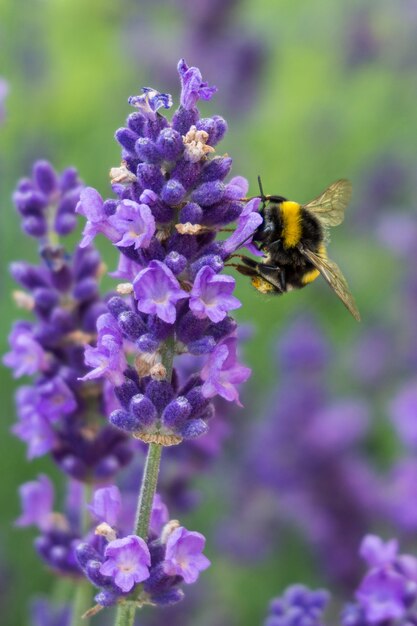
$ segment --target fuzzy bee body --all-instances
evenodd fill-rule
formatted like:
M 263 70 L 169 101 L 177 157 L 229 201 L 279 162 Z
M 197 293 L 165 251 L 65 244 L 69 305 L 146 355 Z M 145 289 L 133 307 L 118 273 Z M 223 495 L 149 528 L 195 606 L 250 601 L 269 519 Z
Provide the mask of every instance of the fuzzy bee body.
M 258 261 L 241 255 L 242 264 L 236 266 L 239 272 L 250 277 L 252 284 L 259 292 L 267 294 L 272 293 L 282 294 L 293 289 L 300 289 L 314 281 L 321 274 L 355 318 L 359 320 L 360 316 L 346 281 L 337 265 L 328 258 L 325 244 L 328 227 L 340 224 L 343 220 L 345 209 L 351 196 L 351 184 L 344 179 L 332 184 L 317 198 L 305 206 L 280 196 L 262 196 L 264 203 L 260 212 L 263 220 L 254 235 L 253 240 L 263 254 L 262 260 Z

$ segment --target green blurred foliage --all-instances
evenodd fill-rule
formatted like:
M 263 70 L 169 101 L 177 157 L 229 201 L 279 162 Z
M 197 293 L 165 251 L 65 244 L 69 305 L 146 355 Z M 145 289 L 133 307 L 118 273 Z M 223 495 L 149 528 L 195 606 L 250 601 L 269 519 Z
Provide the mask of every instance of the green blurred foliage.
M 338 177 L 350 177 L 355 184 L 354 205 L 357 211 L 366 210 L 361 204 L 360 188 L 367 170 L 380 155 L 391 154 L 414 167 L 416 126 L 415 116 L 416 84 L 415 68 L 394 66 L 391 61 L 408 31 L 404 19 L 390 20 L 390 2 L 315 0 L 245 0 L 240 9 L 242 19 L 261 35 L 268 49 L 267 64 L 252 112 L 243 120 L 228 116 L 230 131 L 221 148 L 234 157 L 234 173 L 249 177 L 252 193 L 256 193 L 256 176 L 261 173 L 265 190 L 306 202 Z M 108 193 L 108 169 L 118 163 L 120 149 L 112 137 L 115 129 L 122 125 L 129 110 L 125 100 L 145 83 L 159 88 L 158 76 L 146 76 L 138 59 L 128 54 L 125 39 L 126 16 L 140 16 L 147 3 L 133 0 L 0 0 L 1 74 L 10 82 L 6 121 L 0 129 L 1 250 L 2 270 L 1 293 L 2 326 L 1 351 L 6 351 L 6 332 L 17 313 L 11 302 L 12 283 L 7 276 L 7 263 L 15 259 L 36 260 L 36 246 L 22 235 L 10 198 L 17 179 L 29 172 L 31 162 L 38 157 L 49 158 L 58 169 L 76 164 L 83 179 L 104 194 Z M 43 470 L 60 478 L 48 459 L 26 463 L 23 445 L 8 433 L 14 417 L 10 372 L 2 370 L 0 379 L 3 411 L 0 439 L 0 508 L 1 514 L 0 555 L 5 562 L 7 606 L 2 611 L 2 623 L 15 626 L 26 623 L 27 601 L 32 594 L 52 589 L 51 577 L 38 562 L 31 546 L 32 534 L 10 528 L 18 513 L 17 486 Z M 342 377 L 343 349 L 358 334 L 358 327 L 324 284 L 317 283 L 305 290 L 280 298 L 261 297 L 239 275 L 237 295 L 244 305 L 238 313 L 239 321 L 252 324 L 255 332 L 247 347 L 245 357 L 254 371 L 250 389 L 257 391 L 261 408 L 265 391 L 277 382 L 270 348 L 278 334 L 297 313 L 311 310 L 322 320 L 341 355 L 334 365 L 334 388 L 350 391 Z M 307 556 L 296 543 L 290 542 L 278 561 L 238 570 L 212 552 L 214 566 L 207 576 L 217 591 L 216 601 L 232 606 L 239 626 L 260 623 L 268 598 L 294 579 L 313 580 Z M 372 317 L 382 305 L 396 312 L 387 287 L 399 277 L 400 266 L 374 242 L 373 230 L 354 231 L 351 218 L 333 235 L 330 251 L 347 274 L 365 320 Z M 350 69 L 345 62 L 346 27 L 355 11 L 367 6 L 377 34 L 383 38 L 390 29 L 390 37 L 378 59 Z M 218 513 L 215 488 L 207 479 L 201 481 L 206 495 L 205 505 L 191 518 L 193 526 L 204 532 Z M 99 245 L 110 268 L 115 266 L 115 254 L 103 240 Z M 158 33 L 158 12 L 165 8 L 161 2 L 152 13 L 146 6 L 146 16 Z M 171 23 L 166 17 L 161 22 L 161 34 L 153 44 L 163 47 L 163 32 Z M 167 15 L 181 21 L 181 13 L 167 2 Z M 206 113 L 221 113 L 214 100 L 203 107 Z M 243 419 L 256 419 L 257 415 L 243 415 Z M 216 75 L 205 77 L 216 84 Z M 171 60 L 174 74 L 176 58 Z

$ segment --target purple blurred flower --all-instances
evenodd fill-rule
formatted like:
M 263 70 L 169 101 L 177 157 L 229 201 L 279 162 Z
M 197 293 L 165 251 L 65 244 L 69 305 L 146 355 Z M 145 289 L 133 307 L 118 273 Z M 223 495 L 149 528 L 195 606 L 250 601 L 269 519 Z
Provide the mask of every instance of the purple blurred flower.
M 202 553 L 205 546 L 205 539 L 203 535 L 197 532 L 188 531 L 183 527 L 179 527 L 170 534 L 167 541 L 165 559 L 163 563 L 164 571 L 171 576 L 178 575 L 182 576 L 185 582 L 189 584 L 195 582 L 198 578 L 200 571 L 203 571 L 210 566 L 210 561 Z
M 201 73 L 199 69 L 195 67 L 188 67 L 184 59 L 181 59 L 178 64 L 178 70 L 181 81 L 181 93 L 180 104 L 186 109 L 194 109 L 199 99 L 210 100 L 217 90 L 217 87 L 209 87 L 207 82 L 203 82 Z
M 190 308 L 196 317 L 201 318 L 207 317 L 214 322 L 219 322 L 224 319 L 229 311 L 240 307 L 241 303 L 232 293 L 235 287 L 235 282 L 234 278 L 230 276 L 217 274 L 208 266 L 204 266 L 198 273 L 194 281 L 193 287 L 190 296 Z
M 379 537 L 375 535 L 367 535 L 363 540 L 360 547 L 359 554 L 367 563 L 371 567 L 380 567 L 393 564 L 398 554 L 398 541 L 394 539 L 385 542 Z
M 44 475 L 39 475 L 37 481 L 30 481 L 20 486 L 19 491 L 21 501 L 22 515 L 16 520 L 15 524 L 21 527 L 33 525 L 37 526 L 41 530 L 48 530 L 51 524 L 51 518 L 54 496 L 53 486 L 50 480 Z
M 52 605 L 48 599 L 38 598 L 31 603 L 30 611 L 31 615 L 31 626 L 70 626 L 71 620 L 71 607 L 66 605 Z
M 241 407 L 238 392 L 235 385 L 244 382 L 250 377 L 251 371 L 250 369 L 238 363 L 236 354 L 237 346 L 237 339 L 234 337 L 230 337 L 219 343 L 209 357 L 201 372 L 201 376 L 204 382 L 202 392 L 205 397 L 210 398 L 218 394 L 226 400 L 235 402 Z
M 390 405 L 390 417 L 403 443 L 408 447 L 414 449 L 417 447 L 417 384 L 413 381 L 403 386 L 394 398 Z
M 59 420 L 62 416 L 70 414 L 76 410 L 77 404 L 75 397 L 73 393 L 65 382 L 60 377 L 56 376 L 36 387 L 38 398 L 36 405 L 36 410 L 42 417 L 46 417 L 48 421 L 53 422 Z
M 16 394 L 16 403 L 19 420 L 12 428 L 12 432 L 18 436 L 21 440 L 26 442 L 28 446 L 27 454 L 29 459 L 43 455 L 52 449 L 56 440 L 55 433 L 50 424 L 51 416 L 40 412 L 42 404 L 39 400 L 38 387 L 23 386 L 19 388 Z
M 135 295 L 138 301 L 138 309 L 142 312 L 155 315 L 164 321 L 170 324 L 174 324 L 176 317 L 176 304 L 179 300 L 190 297 L 180 286 L 178 281 L 170 269 L 164 263 L 154 260 L 149 263 L 148 267 L 142 270 L 136 277 L 133 284 Z
M 94 492 L 93 501 L 88 507 L 90 511 L 99 521 L 103 521 L 107 523 L 111 526 L 115 526 L 117 522 L 121 509 L 121 495 L 117 486 L 112 486 L 98 489 Z
M 136 535 L 130 535 L 129 536 L 112 541 L 105 547 L 105 555 L 106 559 L 100 568 L 100 573 L 104 575 L 112 577 L 116 586 L 124 592 L 128 592 L 134 587 L 135 583 L 139 583 L 149 578 L 149 568 L 151 564 L 151 560 L 149 550 L 144 540 Z
M 26 375 L 31 375 L 44 370 L 48 367 L 48 360 L 47 355 L 40 344 L 34 339 L 32 330 L 30 325 L 24 322 L 17 322 L 9 336 L 9 342 L 12 350 L 3 356 L 3 363 L 14 370 L 14 377 L 17 378 Z
M 123 339 L 119 329 L 114 319 L 108 314 L 102 314 L 97 321 L 98 338 L 97 347 L 87 346 L 85 350 L 85 363 L 94 368 L 80 380 L 90 380 L 98 378 L 105 377 L 116 385 L 121 384 L 124 379 L 123 373 L 127 366 L 126 360 L 123 349 Z
M 271 602 L 269 608 L 269 615 L 263 626 L 323 626 L 323 614 L 329 599 L 330 595 L 327 590 L 321 589 L 312 591 L 303 585 L 297 584 L 289 587 L 285 590 L 281 597 L 274 598 Z
M 82 215 L 88 220 L 83 231 L 83 238 L 80 244 L 80 248 L 87 247 L 99 233 L 103 233 L 107 238 L 114 242 L 120 239 L 120 233 L 114 226 L 109 223 L 109 216 L 106 212 L 102 197 L 93 187 L 87 187 L 81 192 L 79 201 L 75 210 Z
M 151 513 L 150 526 L 151 531 L 160 536 L 162 529 L 169 520 L 169 515 L 167 506 L 164 503 L 160 495 L 157 492 L 154 497 L 152 511 Z
M 155 220 L 149 207 L 145 204 L 139 204 L 130 200 L 123 200 L 118 206 L 115 214 L 109 218 L 109 223 L 123 235 L 120 241 L 115 242 L 115 245 L 122 246 L 128 246 L 133 245 L 135 249 L 148 247 L 155 232 Z
M 370 624 L 379 624 L 387 621 L 401 618 L 405 615 L 406 611 L 405 601 L 407 582 L 402 576 L 391 569 L 387 570 L 379 569 L 370 572 L 363 580 L 355 594 L 358 601 L 364 610 L 366 618 Z

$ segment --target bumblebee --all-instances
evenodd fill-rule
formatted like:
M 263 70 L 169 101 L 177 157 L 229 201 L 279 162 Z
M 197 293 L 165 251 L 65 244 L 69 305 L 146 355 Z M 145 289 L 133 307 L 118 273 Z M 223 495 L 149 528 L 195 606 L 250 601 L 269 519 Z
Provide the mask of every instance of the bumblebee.
M 343 222 L 345 210 L 350 200 L 352 191 L 351 183 L 345 179 L 338 180 L 332 184 L 319 196 L 307 204 L 303 205 L 280 196 L 264 196 L 260 179 L 258 179 L 263 203 L 260 212 L 264 220 L 255 232 L 253 242 L 264 255 L 260 262 L 246 256 L 238 255 L 242 263 L 233 265 L 241 274 L 251 277 L 252 285 L 263 294 L 281 294 L 294 289 L 300 289 L 314 281 L 319 275 L 323 277 L 356 320 L 360 321 L 360 315 L 345 278 L 336 263 L 327 258 L 326 245 L 329 227 L 336 226 Z

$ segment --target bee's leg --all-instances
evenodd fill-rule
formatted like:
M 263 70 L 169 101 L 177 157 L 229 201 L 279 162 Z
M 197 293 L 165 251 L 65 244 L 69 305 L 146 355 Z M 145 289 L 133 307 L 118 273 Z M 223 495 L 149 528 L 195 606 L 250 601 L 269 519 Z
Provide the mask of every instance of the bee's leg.
M 260 263 L 248 257 L 241 255 L 234 255 L 239 257 L 243 263 L 243 265 L 239 264 L 227 264 L 233 267 L 242 274 L 248 276 L 261 278 L 274 287 L 278 292 L 282 293 L 287 290 L 287 286 L 285 278 L 285 272 L 281 268 L 277 266 Z
M 258 275 L 276 287 L 282 293 L 287 291 L 287 285 L 285 275 L 285 270 L 277 266 L 264 264 L 258 264 Z

